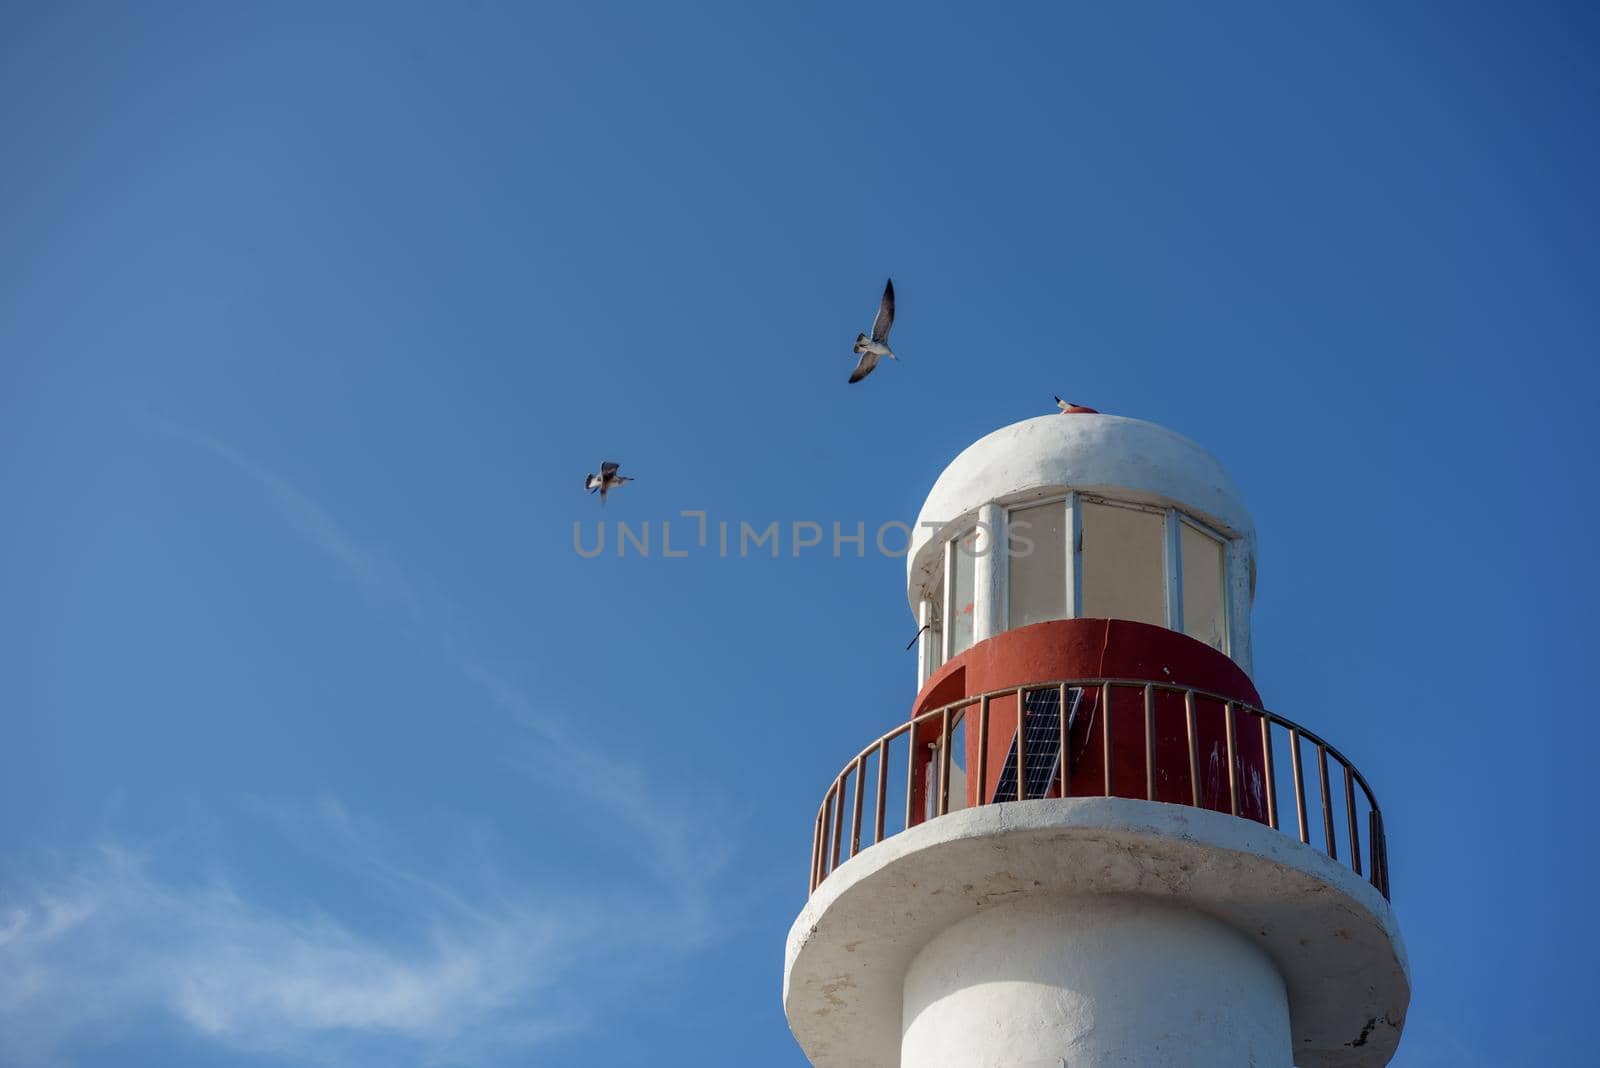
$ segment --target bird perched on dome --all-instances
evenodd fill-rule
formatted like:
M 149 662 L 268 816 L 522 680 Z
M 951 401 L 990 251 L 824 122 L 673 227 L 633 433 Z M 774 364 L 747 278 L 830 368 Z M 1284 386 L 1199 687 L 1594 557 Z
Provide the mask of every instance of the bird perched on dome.
M 880 358 L 886 356 L 897 361 L 897 355 L 888 347 L 887 338 L 894 319 L 895 307 L 895 298 L 892 279 L 888 279 L 870 335 L 864 333 L 858 334 L 853 351 L 861 356 L 848 382 L 855 383 L 866 377 L 876 366 Z
M 1062 414 L 1099 414 L 1096 409 L 1066 401 L 1056 395 L 1054 399 L 1057 406 L 1060 410 Z
M 598 490 L 603 505 L 609 490 L 633 480 L 632 477 L 618 475 L 619 465 L 615 462 L 602 462 L 600 474 L 587 474 L 585 482 L 585 489 L 592 493 Z

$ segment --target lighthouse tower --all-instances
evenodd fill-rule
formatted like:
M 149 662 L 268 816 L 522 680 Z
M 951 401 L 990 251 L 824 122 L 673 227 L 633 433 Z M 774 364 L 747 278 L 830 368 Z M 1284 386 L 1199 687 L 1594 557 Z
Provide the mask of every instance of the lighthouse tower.
M 922 628 L 911 713 L 853 754 L 824 789 L 815 819 L 807 901 L 787 938 L 783 1004 L 803 1052 L 817 1066 L 1096 1068 L 1103 1066 L 1359 1066 L 1387 1064 L 1399 1043 L 1410 992 L 1406 955 L 1391 906 L 1382 813 L 1369 783 L 1323 729 L 1266 706 L 1252 682 L 1250 614 L 1256 578 L 1256 532 L 1238 489 L 1216 459 L 1190 440 L 1146 421 L 1084 411 L 1025 420 L 979 439 L 943 470 L 924 503 L 908 554 L 908 602 Z

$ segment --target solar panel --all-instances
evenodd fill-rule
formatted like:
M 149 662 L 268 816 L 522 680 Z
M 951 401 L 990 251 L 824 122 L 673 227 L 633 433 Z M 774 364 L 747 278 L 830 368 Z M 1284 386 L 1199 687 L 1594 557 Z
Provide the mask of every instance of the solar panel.
M 1023 724 L 1025 748 L 1024 798 L 1042 798 L 1057 781 L 1060 761 L 1060 692 L 1057 687 L 1025 692 Z M 1017 800 L 1016 740 L 1014 735 L 993 796 L 994 801 Z M 1070 733 L 1081 703 L 1082 689 L 1074 687 L 1067 690 L 1067 725 Z

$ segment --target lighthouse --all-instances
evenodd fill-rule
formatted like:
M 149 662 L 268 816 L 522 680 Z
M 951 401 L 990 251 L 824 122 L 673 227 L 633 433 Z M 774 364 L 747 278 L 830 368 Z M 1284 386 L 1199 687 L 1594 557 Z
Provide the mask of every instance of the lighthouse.
M 914 700 L 840 745 L 843 766 L 819 784 L 805 904 L 787 936 L 783 996 L 789 1024 L 806 1057 L 817 1066 L 1104 1068 L 1108 1066 L 1378 1066 L 1393 1057 L 1411 996 L 1406 955 L 1392 907 L 1382 809 L 1371 785 L 1336 740 L 1339 723 L 1308 723 L 1266 702 L 1252 681 L 1251 609 L 1257 577 L 1256 531 L 1239 490 L 1220 463 L 1197 443 L 1153 423 L 1079 408 L 1006 426 L 971 444 L 942 471 L 925 500 L 907 552 L 907 598 L 920 627 Z

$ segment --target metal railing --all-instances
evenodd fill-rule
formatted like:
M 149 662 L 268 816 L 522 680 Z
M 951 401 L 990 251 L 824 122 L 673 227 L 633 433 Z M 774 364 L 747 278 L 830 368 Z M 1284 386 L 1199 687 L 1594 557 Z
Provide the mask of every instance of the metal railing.
M 1172 778 L 1159 760 L 1156 736 L 1158 695 L 1181 695 L 1187 748 L 1188 799 L 1170 802 L 1204 808 L 1201 776 L 1199 706 L 1204 703 L 1221 706 L 1226 773 L 1226 803 L 1219 794 L 1213 806 L 1236 817 L 1253 818 L 1282 831 L 1274 745 L 1286 737 L 1290 761 L 1295 829 L 1300 842 L 1314 847 L 1302 749 L 1314 749 L 1321 848 L 1337 861 L 1342 836 L 1351 870 L 1366 877 L 1387 899 L 1390 893 L 1387 854 L 1381 809 L 1367 781 L 1348 759 L 1318 735 L 1275 713 L 1212 692 L 1142 679 L 1082 678 L 1010 687 L 964 698 L 922 713 L 881 736 L 848 762 L 826 791 L 815 821 L 809 888 L 812 892 L 834 869 L 863 849 L 864 799 L 872 796 L 869 846 L 920 822 L 951 812 L 951 783 L 958 772 L 974 805 L 993 803 L 994 783 L 988 783 L 992 706 L 997 699 L 1016 698 L 1017 729 L 1000 740 L 1009 747 L 1003 769 L 1015 767 L 1013 796 L 1026 800 L 1048 796 L 1132 796 L 1113 776 L 1114 756 L 1128 756 L 1128 744 L 1114 727 L 1114 692 L 1133 690 L 1143 693 L 1143 796 L 1152 802 Z M 1082 707 L 1071 698 L 1097 705 L 1101 788 L 1090 795 L 1073 788 L 1070 709 Z M 1037 717 L 1028 700 L 1038 694 L 1054 694 L 1056 753 L 1047 788 L 1036 795 L 1030 785 L 1028 734 Z M 1264 798 L 1253 794 L 1255 817 L 1241 814 L 1241 771 L 1247 758 L 1264 779 Z M 976 740 L 965 745 L 972 768 L 957 763 L 956 745 L 976 708 Z M 898 828 L 888 822 L 891 777 L 903 784 L 904 797 L 894 796 Z M 900 760 L 896 747 L 905 749 L 905 769 L 891 776 L 890 766 Z M 1092 722 L 1080 733 L 1080 752 L 1091 743 Z M 1357 811 L 1366 811 L 1365 851 Z M 921 738 L 930 755 L 925 762 L 916 759 Z M 1260 743 L 1241 741 L 1256 732 Z M 1357 786 L 1366 804 L 1358 804 Z

